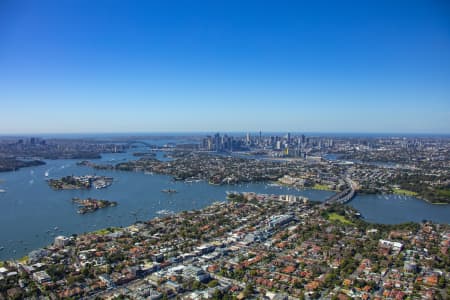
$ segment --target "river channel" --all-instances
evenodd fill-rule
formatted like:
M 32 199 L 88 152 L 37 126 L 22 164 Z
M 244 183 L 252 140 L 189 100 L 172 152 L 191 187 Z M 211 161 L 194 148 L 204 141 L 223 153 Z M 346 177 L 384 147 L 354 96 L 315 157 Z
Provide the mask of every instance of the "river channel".
M 305 196 L 312 200 L 321 201 L 333 194 L 331 192 L 316 190 L 298 190 L 258 183 L 228 186 L 214 186 L 202 181 L 190 183 L 172 181 L 171 176 L 117 171 L 100 171 L 75 164 L 80 160 L 48 160 L 45 165 L 23 169 L 13 172 L 0 173 L 0 189 L 6 190 L 0 196 L 0 260 L 22 257 L 34 249 L 50 244 L 56 235 L 68 235 L 87 232 L 111 226 L 127 226 L 139 220 L 147 220 L 157 216 L 163 210 L 176 212 L 202 208 L 216 201 L 225 201 L 227 191 L 249 191 L 270 194 L 292 194 Z M 443 223 L 450 223 L 450 206 L 436 206 L 415 198 L 392 195 L 358 195 L 349 204 L 358 209 L 369 222 L 396 223 L 411 221 L 419 222 L 425 219 Z M 72 175 L 86 175 L 87 173 L 114 177 L 114 182 L 110 187 L 103 189 L 54 191 L 46 184 L 46 179 Z M 85 198 L 89 197 L 117 201 L 119 206 L 99 210 L 95 212 L 82 215 L 77 213 L 77 206 L 70 201 L 74 197 Z M 96 162 L 113 163 L 136 158 L 131 155 L 140 149 L 133 149 L 129 153 L 113 154 L 105 154 Z M 175 189 L 178 193 L 168 194 L 160 191 L 164 189 Z M 165 159 L 161 151 L 156 158 Z M 48 177 L 44 176 L 48 171 Z

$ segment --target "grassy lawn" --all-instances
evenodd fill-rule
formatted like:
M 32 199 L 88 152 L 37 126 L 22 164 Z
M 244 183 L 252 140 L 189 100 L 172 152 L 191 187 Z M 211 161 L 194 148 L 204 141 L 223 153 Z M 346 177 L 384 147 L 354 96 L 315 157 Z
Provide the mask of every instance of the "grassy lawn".
M 103 229 L 102 229 L 92 232 L 93 234 L 102 235 L 106 235 L 114 232 L 118 230 L 118 228 L 105 228 Z
M 394 188 L 393 193 L 398 195 L 413 196 L 417 196 L 418 194 L 419 193 L 403 189 L 395 189 Z
M 0 261 L 0 268 L 5 266 L 3 265 L 6 264 L 2 261 Z
M 21 258 L 20 257 L 19 262 L 23 263 L 27 263 L 27 262 L 29 258 L 28 256 L 25 256 Z
M 329 187 L 329 186 L 321 184 L 317 184 L 317 183 L 311 188 L 319 190 L 334 191 L 334 190 Z
M 333 213 L 328 214 L 327 218 L 331 221 L 338 221 L 344 224 L 350 225 L 354 225 L 355 224 L 343 216 L 333 212 Z
M 450 198 L 450 190 L 448 189 L 437 189 L 436 192 L 437 192 L 439 196 L 446 197 Z

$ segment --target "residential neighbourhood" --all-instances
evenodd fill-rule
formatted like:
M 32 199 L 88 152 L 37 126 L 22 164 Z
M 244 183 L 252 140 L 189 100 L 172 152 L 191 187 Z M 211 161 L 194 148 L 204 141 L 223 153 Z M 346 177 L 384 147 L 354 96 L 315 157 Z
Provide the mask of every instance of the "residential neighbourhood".
M 321 206 L 300 197 L 258 195 L 251 193 L 232 197 L 229 202 L 219 202 L 199 211 L 189 211 L 132 225 L 125 228 L 110 228 L 96 232 L 68 237 L 57 237 L 54 244 L 39 250 L 20 260 L 1 263 L 0 274 L 1 299 L 47 299 L 70 298 L 101 299 L 305 299 L 442 299 L 448 298 L 450 227 L 426 222 L 420 224 L 386 225 L 369 224 L 359 219 L 353 209 L 339 205 Z M 334 220 L 333 215 L 342 216 L 340 221 Z

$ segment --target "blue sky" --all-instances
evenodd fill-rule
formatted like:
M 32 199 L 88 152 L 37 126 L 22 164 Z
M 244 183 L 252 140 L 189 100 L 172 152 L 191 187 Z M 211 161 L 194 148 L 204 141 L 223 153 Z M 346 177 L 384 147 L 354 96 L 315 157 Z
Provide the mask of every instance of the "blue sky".
M 369 132 L 450 133 L 450 5 L 444 1 L 382 1 L 115 1 L 69 0 L 41 1 L 1 0 L 0 5 L 0 133 L 146 132 L 221 131 Z

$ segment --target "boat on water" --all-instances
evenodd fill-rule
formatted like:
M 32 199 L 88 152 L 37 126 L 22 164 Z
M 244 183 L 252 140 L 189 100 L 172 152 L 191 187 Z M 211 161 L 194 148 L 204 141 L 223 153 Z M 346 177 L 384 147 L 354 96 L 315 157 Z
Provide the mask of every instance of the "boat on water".
M 174 189 L 164 189 L 162 190 L 161 191 L 161 192 L 168 193 L 176 193 L 178 192 Z
M 170 210 L 162 209 L 164 210 L 160 210 L 156 212 L 156 214 L 161 215 L 170 215 L 175 213 L 172 211 L 168 211 Z
M 237 191 L 227 191 L 225 192 L 227 196 L 232 195 L 234 195 L 241 194 Z
M 5 193 L 7 191 L 4 189 L 0 189 L 0 193 Z
M 97 189 L 101 189 L 109 187 L 112 183 L 110 182 L 103 182 L 97 183 L 99 182 L 94 182 L 94 187 Z
M 92 184 L 97 189 L 101 189 L 106 188 L 112 185 L 113 181 L 113 179 L 112 177 L 101 176 L 101 177 L 96 177 Z
M 0 248 L 0 251 L 3 251 L 4 249 L 4 247 L 2 245 Z
M 45 177 L 49 177 L 49 171 L 46 171 L 44 174 Z
M 191 177 L 186 179 L 183 181 L 186 183 L 197 183 L 202 181 L 202 179 L 195 177 Z

